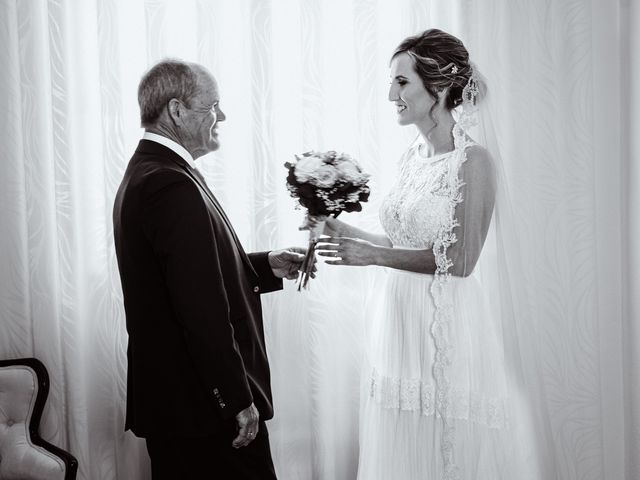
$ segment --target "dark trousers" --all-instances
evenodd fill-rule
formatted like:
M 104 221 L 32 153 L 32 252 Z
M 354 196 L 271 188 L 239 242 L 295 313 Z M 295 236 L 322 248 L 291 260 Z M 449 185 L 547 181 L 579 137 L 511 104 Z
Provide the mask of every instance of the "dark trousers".
M 151 460 L 153 480 L 276 480 L 275 471 L 271 455 L 267 429 L 264 422 L 260 422 L 258 435 L 248 446 L 235 449 L 231 444 L 237 434 L 234 426 L 219 434 L 196 438 L 177 438 L 155 437 L 146 439 L 147 447 Z

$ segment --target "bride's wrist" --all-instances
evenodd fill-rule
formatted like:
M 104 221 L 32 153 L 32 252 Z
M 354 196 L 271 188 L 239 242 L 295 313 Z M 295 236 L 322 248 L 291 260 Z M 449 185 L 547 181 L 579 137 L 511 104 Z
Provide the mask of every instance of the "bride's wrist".
M 344 236 L 344 229 L 345 223 L 333 217 L 328 217 L 325 223 L 325 230 L 328 229 L 329 231 L 325 233 L 332 235 L 336 237 L 340 237 Z
M 371 248 L 371 252 L 370 265 L 377 266 L 383 266 L 383 261 L 384 251 L 383 247 L 378 245 L 372 244 Z

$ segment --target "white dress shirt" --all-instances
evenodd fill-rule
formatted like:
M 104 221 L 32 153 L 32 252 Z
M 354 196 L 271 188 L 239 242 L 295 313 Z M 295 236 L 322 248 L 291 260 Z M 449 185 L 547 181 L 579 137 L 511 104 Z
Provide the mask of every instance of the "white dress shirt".
M 142 139 L 153 141 L 162 145 L 168 148 L 177 154 L 185 160 L 192 169 L 196 169 L 196 164 L 191 154 L 183 147 L 174 141 L 166 137 L 153 133 L 145 131 Z

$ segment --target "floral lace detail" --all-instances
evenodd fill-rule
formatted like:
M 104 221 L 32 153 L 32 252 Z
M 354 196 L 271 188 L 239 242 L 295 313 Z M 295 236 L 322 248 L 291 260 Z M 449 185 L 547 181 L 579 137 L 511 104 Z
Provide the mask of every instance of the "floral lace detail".
M 491 428 L 501 429 L 506 427 L 508 423 L 506 399 L 501 397 L 490 397 L 462 388 L 450 388 L 448 401 L 446 406 L 442 405 L 437 408 L 436 401 L 436 388 L 434 383 L 413 379 L 392 377 L 380 375 L 374 368 L 371 375 L 369 392 L 374 401 L 384 408 L 408 411 L 419 411 L 426 416 L 434 415 L 439 419 L 443 411 L 447 418 L 470 421 Z
M 450 289 L 446 288 L 450 278 L 449 269 L 453 266 L 453 262 L 447 257 L 447 249 L 458 240 L 453 230 L 458 224 L 455 215 L 455 206 L 463 200 L 460 190 L 462 183 L 457 175 L 458 163 L 455 167 L 455 174 L 448 175 L 448 180 L 442 186 L 443 196 L 448 200 L 444 206 L 446 213 L 442 218 L 440 227 L 433 245 L 436 267 L 435 276 L 430 289 L 435 306 L 434 319 L 430 329 L 435 345 L 435 359 L 433 367 L 433 372 L 436 388 L 436 409 L 443 422 L 443 431 L 441 445 L 444 467 L 444 480 L 457 480 L 459 476 L 459 470 L 455 463 L 454 455 L 455 433 L 455 426 L 450 421 L 450 413 L 454 407 L 454 395 L 452 391 L 448 374 L 448 368 L 451 364 L 451 353 L 454 348 L 449 329 L 452 320 L 453 303 L 450 297 Z M 466 155 L 463 147 L 461 155 Z
M 396 184 L 387 197 L 380 210 L 381 221 L 393 245 L 415 248 L 431 248 L 435 242 L 442 227 L 442 220 L 448 215 L 450 186 L 449 177 L 449 160 L 455 151 L 439 156 L 437 160 L 420 157 L 416 147 L 412 147 L 403 157 L 400 164 L 400 173 Z

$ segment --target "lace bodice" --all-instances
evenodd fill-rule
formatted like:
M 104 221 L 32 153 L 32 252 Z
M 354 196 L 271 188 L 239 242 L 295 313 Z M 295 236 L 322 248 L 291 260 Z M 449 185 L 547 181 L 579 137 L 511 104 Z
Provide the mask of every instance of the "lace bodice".
M 399 175 L 395 184 L 383 202 L 380 211 L 380 221 L 386 233 L 394 246 L 417 248 L 432 248 L 440 232 L 450 230 L 451 224 L 454 220 L 451 214 L 451 205 L 459 194 L 458 168 L 460 164 L 461 150 L 457 149 L 434 157 L 422 157 L 417 145 L 410 148 L 401 158 Z

